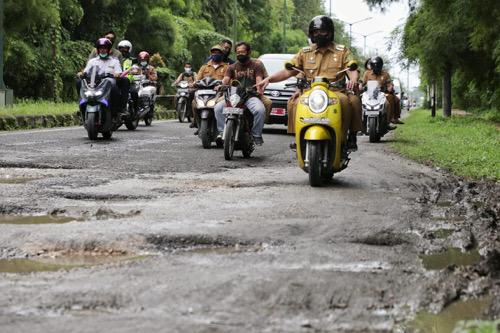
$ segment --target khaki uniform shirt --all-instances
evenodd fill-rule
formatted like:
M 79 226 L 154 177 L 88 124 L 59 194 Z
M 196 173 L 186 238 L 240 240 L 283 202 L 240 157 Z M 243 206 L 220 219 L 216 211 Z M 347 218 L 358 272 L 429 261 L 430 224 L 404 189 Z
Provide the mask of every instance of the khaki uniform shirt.
M 383 70 L 382 71 L 380 75 L 377 75 L 372 72 L 374 71 L 369 69 L 365 71 L 363 79 L 363 84 L 366 85 L 368 81 L 370 81 L 375 80 L 379 82 L 381 88 L 384 90 L 386 89 L 388 84 L 391 82 L 391 78 L 388 72 L 387 72 Z
M 327 48 L 321 50 L 314 44 L 309 47 L 302 48 L 295 56 L 292 61 L 298 69 L 304 70 L 307 79 L 312 80 L 317 76 L 321 76 L 333 81 L 337 80 L 343 77 L 343 75 L 336 78 L 336 73 L 346 68 L 349 61 L 353 60 L 349 50 L 342 45 L 332 44 Z
M 222 80 L 227 69 L 229 65 L 226 63 L 222 63 L 217 66 L 216 67 L 214 63 L 211 59 L 208 63 L 203 65 L 198 72 L 196 79 L 197 80 L 201 80 L 204 78 L 209 76 L 216 80 Z

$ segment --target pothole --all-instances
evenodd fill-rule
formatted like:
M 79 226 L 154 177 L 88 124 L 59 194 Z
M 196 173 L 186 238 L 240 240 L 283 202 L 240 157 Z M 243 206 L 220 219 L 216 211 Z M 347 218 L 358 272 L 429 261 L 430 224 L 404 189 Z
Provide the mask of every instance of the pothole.
M 265 249 L 265 245 L 244 245 L 236 244 L 233 246 L 228 246 L 222 247 L 218 246 L 212 247 L 207 247 L 201 246 L 183 249 L 176 251 L 181 251 L 188 254 L 212 255 L 226 255 L 242 253 L 249 252 L 259 252 Z
M 111 194 L 84 193 L 60 192 L 53 192 L 52 194 L 55 196 L 60 197 L 71 200 L 81 200 L 104 201 L 114 201 L 137 200 L 148 200 L 154 197 L 145 195 L 143 196 L 135 195 Z
M 71 222 L 76 221 L 82 221 L 82 219 L 80 218 L 71 217 L 67 216 L 47 215 L 34 216 L 30 215 L 0 215 L 0 224 L 14 224 L 18 225 L 33 224 L 62 224 Z
M 88 254 L 72 254 L 49 257 L 39 257 L 35 259 L 29 259 L 25 258 L 21 259 L 0 259 L 0 273 L 16 273 L 21 274 L 25 273 L 42 272 L 65 270 L 70 270 L 76 268 L 81 268 L 97 266 L 101 265 L 121 263 L 127 261 L 132 261 L 141 260 L 149 257 L 145 255 L 95 255 L 87 253 Z
M 484 317 L 483 312 L 488 309 L 492 301 L 492 297 L 482 297 L 484 298 L 474 299 L 463 301 L 455 302 L 446 307 L 442 312 L 435 314 L 425 311 L 418 313 L 416 317 L 408 326 L 409 331 L 428 332 L 450 333 L 454 332 L 454 330 L 461 321 L 483 319 Z
M 350 242 L 357 243 L 369 245 L 380 246 L 395 246 L 404 244 L 408 243 L 408 239 L 405 236 L 388 231 L 381 231 L 374 234 L 361 237 L 355 239 Z
M 420 255 L 424 268 L 428 270 L 436 270 L 443 269 L 451 265 L 462 266 L 467 266 L 475 264 L 479 262 L 481 258 L 478 249 L 466 252 L 462 252 L 460 249 L 454 248 L 448 248 L 445 252 L 426 255 Z
M 41 178 L 29 177 L 19 177 L 3 176 L 5 177 L 0 177 L 0 184 L 25 184 L 31 181 L 37 180 Z

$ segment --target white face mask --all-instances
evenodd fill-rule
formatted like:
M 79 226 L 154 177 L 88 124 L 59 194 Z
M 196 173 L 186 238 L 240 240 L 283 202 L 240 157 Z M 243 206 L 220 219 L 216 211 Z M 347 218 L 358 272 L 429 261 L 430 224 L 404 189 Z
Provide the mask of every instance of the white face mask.
M 148 65 L 148 62 L 144 61 L 139 64 L 142 64 L 140 65 L 144 67 Z
M 191 73 L 192 69 L 193 68 L 187 68 L 185 67 L 184 69 L 186 73 Z

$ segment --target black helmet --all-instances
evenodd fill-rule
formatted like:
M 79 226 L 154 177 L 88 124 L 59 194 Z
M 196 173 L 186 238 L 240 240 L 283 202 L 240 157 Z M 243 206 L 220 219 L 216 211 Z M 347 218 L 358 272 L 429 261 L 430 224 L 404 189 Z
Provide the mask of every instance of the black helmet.
M 314 44 L 315 42 L 312 34 L 314 30 L 325 30 L 331 32 L 330 38 L 330 42 L 332 42 L 334 38 L 334 24 L 333 20 L 329 17 L 324 15 L 320 15 L 315 17 L 310 21 L 309 25 L 308 36 Z
M 376 75 L 379 75 L 381 73 L 383 66 L 383 61 L 381 57 L 378 56 L 371 59 L 370 60 L 369 65 L 370 67 Z

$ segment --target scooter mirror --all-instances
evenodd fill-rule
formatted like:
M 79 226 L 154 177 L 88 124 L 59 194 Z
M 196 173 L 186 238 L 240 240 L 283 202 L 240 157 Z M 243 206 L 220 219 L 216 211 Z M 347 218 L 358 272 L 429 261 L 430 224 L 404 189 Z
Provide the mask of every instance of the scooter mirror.
M 350 71 L 354 71 L 358 69 L 358 65 L 357 62 L 353 61 L 351 61 L 347 64 L 347 68 L 348 67 Z
M 285 61 L 285 69 L 290 70 L 288 71 L 294 70 L 295 64 L 291 62 L 287 61 L 286 63 Z
M 234 80 L 231 82 L 231 86 L 234 87 L 239 87 L 241 85 L 239 81 L 238 80 Z

